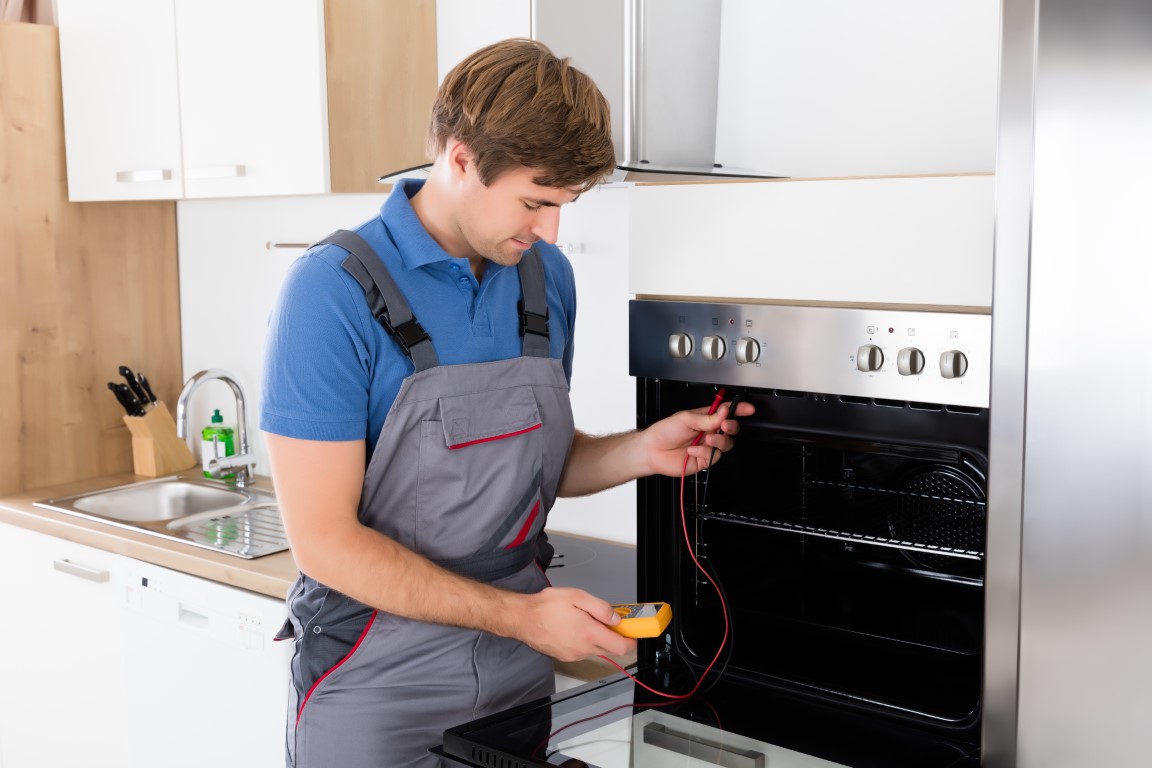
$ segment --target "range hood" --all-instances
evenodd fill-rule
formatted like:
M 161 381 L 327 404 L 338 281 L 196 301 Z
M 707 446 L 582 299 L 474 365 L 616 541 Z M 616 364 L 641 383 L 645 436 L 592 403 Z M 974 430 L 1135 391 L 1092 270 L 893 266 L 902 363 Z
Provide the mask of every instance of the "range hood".
M 640 182 L 655 183 L 726 181 L 786 178 L 786 176 L 773 175 L 747 169 L 729 168 L 717 165 L 707 166 L 639 163 L 635 165 L 619 165 L 610 175 L 605 178 L 603 183 L 636 183 Z M 427 163 L 380 176 L 377 182 L 383 185 L 392 185 L 405 178 L 427 179 L 433 164 Z

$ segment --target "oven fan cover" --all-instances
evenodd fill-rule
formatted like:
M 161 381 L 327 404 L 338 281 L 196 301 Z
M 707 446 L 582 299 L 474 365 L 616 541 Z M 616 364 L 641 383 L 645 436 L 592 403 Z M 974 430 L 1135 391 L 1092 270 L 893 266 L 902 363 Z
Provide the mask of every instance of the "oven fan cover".
M 986 526 L 984 480 L 983 474 L 969 462 L 965 462 L 966 472 L 954 466 L 919 466 L 896 482 L 899 493 L 897 503 L 890 506 L 887 521 L 889 534 L 894 540 L 922 542 L 953 550 L 983 553 Z M 957 566 L 968 561 L 947 555 L 938 555 L 917 550 L 901 550 L 904 556 L 915 566 L 929 570 L 951 572 L 964 569 Z

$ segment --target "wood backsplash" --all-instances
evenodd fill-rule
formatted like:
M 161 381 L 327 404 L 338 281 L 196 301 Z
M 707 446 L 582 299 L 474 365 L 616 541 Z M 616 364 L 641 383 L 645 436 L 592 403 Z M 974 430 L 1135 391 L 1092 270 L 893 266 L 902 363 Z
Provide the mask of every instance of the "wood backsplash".
M 175 202 L 165 201 L 97 203 L 69 203 L 67 193 L 58 39 L 55 26 L 0 22 L 0 494 L 132 470 L 131 439 L 122 421 L 123 411 L 107 388 L 107 381 L 119 381 L 117 369 L 122 363 L 147 374 L 159 398 L 174 404 L 182 382 Z

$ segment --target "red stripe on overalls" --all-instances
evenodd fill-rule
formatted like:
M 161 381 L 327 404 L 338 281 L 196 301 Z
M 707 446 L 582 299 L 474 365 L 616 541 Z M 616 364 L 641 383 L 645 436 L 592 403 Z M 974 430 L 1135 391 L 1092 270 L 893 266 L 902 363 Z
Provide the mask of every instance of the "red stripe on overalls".
M 454 450 L 479 444 L 508 438 L 528 433 L 542 427 L 542 423 L 538 423 L 527 428 L 513 432 L 447 446 L 450 450 Z
M 505 547 L 505 549 L 511 549 L 522 545 L 526 539 L 538 514 L 541 500 L 537 500 L 531 511 L 529 516 L 519 532 L 515 540 Z
M 354 655 L 366 637 L 370 628 L 373 624 L 378 612 L 374 610 L 360 635 L 352 647 L 344 657 L 315 681 L 315 682 L 310 688 L 299 706 L 296 723 L 298 725 L 303 713 L 304 708 L 311 696 L 322 682 L 337 669 Z

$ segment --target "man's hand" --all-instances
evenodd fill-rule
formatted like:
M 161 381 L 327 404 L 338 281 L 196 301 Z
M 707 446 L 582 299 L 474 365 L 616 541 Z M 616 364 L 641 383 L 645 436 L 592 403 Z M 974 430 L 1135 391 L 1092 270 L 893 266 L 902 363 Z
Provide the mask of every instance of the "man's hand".
M 676 413 L 653 424 L 640 434 L 645 448 L 650 473 L 676 477 L 683 472 L 690 475 L 708 467 L 723 453 L 731 449 L 735 443 L 732 438 L 739 430 L 739 422 L 728 418 L 730 405 L 724 402 L 712 416 L 708 414 L 709 406 Z M 742 402 L 737 405 L 736 416 L 748 416 L 755 412 L 754 406 Z M 699 434 L 703 437 L 696 445 L 692 445 Z M 685 455 L 689 460 L 685 469 Z
M 729 417 L 730 404 L 725 403 L 712 415 L 707 414 L 710 406 L 676 413 L 650 426 L 644 430 L 604 436 L 592 436 L 576 431 L 558 494 L 563 497 L 579 496 L 597 492 L 640 477 L 656 474 L 677 477 L 685 470 L 685 455 L 688 459 L 686 474 L 694 474 L 734 446 L 732 436 L 739 431 L 739 422 Z M 742 402 L 737 405 L 736 417 L 751 416 L 756 410 L 751 404 Z
M 551 587 L 535 594 L 518 596 L 505 621 L 511 625 L 508 634 L 546 655 L 561 661 L 577 661 L 594 655 L 611 655 L 618 656 L 635 651 L 636 641 L 619 634 L 610 627 L 620 621 L 611 604 L 580 589 Z

